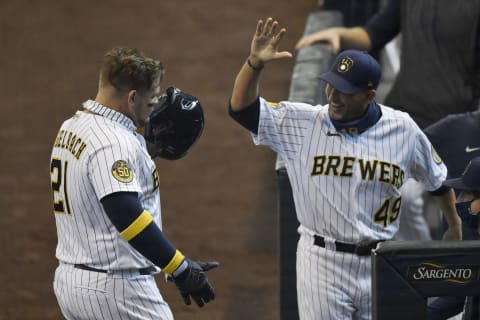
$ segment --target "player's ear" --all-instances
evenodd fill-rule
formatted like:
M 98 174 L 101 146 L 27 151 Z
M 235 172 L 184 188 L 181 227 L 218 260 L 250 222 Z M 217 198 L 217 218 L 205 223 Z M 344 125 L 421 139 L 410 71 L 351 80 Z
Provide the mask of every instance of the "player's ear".
M 326 83 L 325 90 L 325 95 L 327 98 L 327 100 L 329 96 L 331 91 L 332 91 L 332 88 L 329 83 Z
M 129 113 L 131 113 L 135 114 L 135 101 L 138 100 L 139 97 L 137 97 L 137 90 L 129 90 L 127 96 L 127 107 L 129 111 Z
M 130 90 L 128 93 L 127 97 L 128 99 L 128 103 L 129 105 L 133 105 L 135 103 L 135 99 L 137 94 L 137 91 L 135 90 Z

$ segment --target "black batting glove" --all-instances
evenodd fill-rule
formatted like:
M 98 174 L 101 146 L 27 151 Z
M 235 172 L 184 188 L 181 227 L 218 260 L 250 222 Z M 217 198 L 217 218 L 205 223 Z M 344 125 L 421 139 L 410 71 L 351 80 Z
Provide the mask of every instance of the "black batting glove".
M 207 262 L 190 260 L 186 258 L 188 265 L 186 269 L 176 276 L 167 278 L 167 280 L 173 281 L 177 287 L 186 305 L 191 305 L 191 299 L 193 299 L 199 307 L 203 307 L 205 303 L 207 303 L 215 299 L 215 293 L 214 289 L 209 282 L 205 272 L 219 266 L 219 263 L 215 261 Z

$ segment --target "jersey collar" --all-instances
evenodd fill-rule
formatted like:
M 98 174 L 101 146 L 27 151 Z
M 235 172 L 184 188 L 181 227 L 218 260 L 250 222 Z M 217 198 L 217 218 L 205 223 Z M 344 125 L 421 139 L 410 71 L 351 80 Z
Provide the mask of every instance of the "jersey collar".
M 330 119 L 336 130 L 342 132 L 347 133 L 352 135 L 361 134 L 376 123 L 381 117 L 382 113 L 380 108 L 376 102 L 372 101 L 369 105 L 366 113 L 358 119 L 353 120 L 348 122 L 343 122 L 337 121 L 331 118 Z
M 135 131 L 137 128 L 132 120 L 123 114 L 107 107 L 93 100 L 88 100 L 83 103 L 83 107 L 93 113 L 100 115 L 113 121 L 121 124 L 128 129 Z

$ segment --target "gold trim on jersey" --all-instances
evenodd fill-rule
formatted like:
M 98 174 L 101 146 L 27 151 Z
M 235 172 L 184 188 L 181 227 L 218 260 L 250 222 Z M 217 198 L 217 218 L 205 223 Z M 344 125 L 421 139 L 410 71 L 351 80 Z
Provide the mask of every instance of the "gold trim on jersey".
M 159 176 L 158 172 L 156 168 L 155 167 L 153 173 L 152 171 L 153 188 L 152 192 L 156 190 L 157 188 L 158 190 L 159 184 Z
M 279 103 L 275 102 L 267 101 L 267 104 L 269 107 L 276 108 L 279 106 Z
M 180 266 L 184 259 L 185 258 L 183 254 L 178 250 L 177 249 L 174 255 L 168 264 L 163 269 L 164 272 L 170 275 Z
M 442 163 L 442 159 L 441 158 L 435 149 L 433 145 L 431 145 L 431 151 L 433 159 L 436 164 L 440 164 Z
M 133 171 L 125 160 L 117 160 L 112 166 L 112 175 L 119 181 L 125 183 L 129 183 L 133 181 Z
M 127 241 L 129 241 L 135 237 L 140 233 L 153 221 L 153 217 L 152 216 L 148 211 L 144 210 L 129 226 L 120 233 L 121 237 Z

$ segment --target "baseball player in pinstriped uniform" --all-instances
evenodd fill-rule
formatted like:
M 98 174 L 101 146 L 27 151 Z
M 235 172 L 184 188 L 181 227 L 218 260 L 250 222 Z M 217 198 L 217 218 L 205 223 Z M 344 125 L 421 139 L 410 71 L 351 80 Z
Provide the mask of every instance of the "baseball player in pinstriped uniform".
M 172 278 L 188 305 L 192 297 L 199 306 L 214 299 L 215 294 L 204 272 L 218 264 L 190 260 L 172 245 L 162 232 L 158 173 L 154 163 L 147 151 L 145 139 L 137 131 L 137 127 L 143 127 L 147 121 L 152 107 L 159 97 L 163 67 L 159 61 L 146 57 L 137 50 L 117 46 L 105 54 L 100 72 L 99 87 L 96 99 L 84 102 L 83 108 L 63 123 L 54 142 L 50 166 L 54 208 L 58 239 L 56 255 L 59 261 L 54 280 L 54 291 L 63 315 L 68 319 L 173 319 L 171 311 L 158 289 L 153 275 L 162 270 Z
M 259 82 L 265 64 L 273 60 L 291 57 L 291 53 L 278 51 L 279 43 L 286 31 L 278 23 L 269 17 L 266 21 L 259 20 L 251 45 L 250 55 L 236 77 L 229 108 L 230 115 L 250 131 L 256 144 L 269 146 L 284 159 L 292 186 L 298 219 L 300 238 L 297 249 L 297 287 L 300 319 L 371 319 L 371 263 L 369 254 L 379 241 L 391 239 L 398 228 L 398 216 L 401 204 L 399 188 L 410 177 L 422 180 L 428 188 L 437 195 L 449 225 L 445 239 L 461 239 L 461 223 L 455 211 L 455 198 L 452 190 L 441 185 L 446 176 L 446 168 L 426 137 L 407 114 L 376 103 L 374 99 L 380 76 L 380 66 L 371 56 L 364 52 L 354 50 L 342 52 L 334 62 L 329 72 L 320 77 L 327 82 L 326 91 L 329 105 L 319 106 L 284 101 L 277 104 L 269 103 L 259 96 Z

